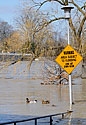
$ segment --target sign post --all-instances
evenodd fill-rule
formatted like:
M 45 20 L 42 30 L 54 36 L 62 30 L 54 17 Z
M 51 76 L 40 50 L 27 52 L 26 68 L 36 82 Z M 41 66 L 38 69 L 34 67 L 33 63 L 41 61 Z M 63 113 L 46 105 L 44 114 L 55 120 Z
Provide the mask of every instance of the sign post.
M 67 18 L 68 24 L 68 45 L 67 46 L 55 60 L 69 75 L 69 88 L 70 102 L 70 111 L 72 107 L 72 88 L 71 77 L 71 73 L 73 70 L 78 64 L 82 59 L 82 57 L 70 46 L 69 39 L 69 20 L 71 17 L 71 9 L 75 8 L 74 7 L 68 6 L 63 6 L 65 7 L 60 8 L 64 10 L 65 18 L 66 20 Z
M 72 108 L 72 85 L 71 74 L 69 74 L 69 90 L 70 102 L 70 111 Z M 68 45 L 70 45 L 69 38 L 69 19 L 68 22 Z
M 68 44 L 65 48 L 55 60 L 69 75 L 69 88 L 70 102 L 70 109 L 71 111 L 72 103 L 72 89 L 71 74 L 72 72 L 79 63 L 83 58 Z
M 75 8 L 74 7 L 68 6 L 63 6 L 65 7 L 60 8 L 64 10 L 65 18 L 66 20 L 67 18 L 68 24 L 68 46 L 69 44 L 69 20 L 71 17 L 71 9 Z M 70 109 L 71 111 L 72 103 L 72 91 L 71 78 L 71 74 L 69 74 L 69 86 L 70 98 Z

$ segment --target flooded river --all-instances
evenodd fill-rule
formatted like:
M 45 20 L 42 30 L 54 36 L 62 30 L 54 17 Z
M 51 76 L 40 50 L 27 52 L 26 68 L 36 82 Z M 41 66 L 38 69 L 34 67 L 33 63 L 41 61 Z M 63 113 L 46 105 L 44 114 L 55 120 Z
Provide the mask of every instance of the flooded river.
M 43 82 L 44 75 L 42 72 L 42 71 L 44 64 L 42 61 L 34 61 L 29 72 L 28 67 L 28 62 L 22 61 L 24 62 L 19 62 L 15 64 L 8 67 L 2 68 L 0 71 L 0 123 L 12 120 L 17 120 L 27 118 L 30 116 L 39 116 L 53 114 L 67 111 L 70 108 L 69 103 L 69 85 L 42 85 L 39 83 Z M 75 78 L 71 81 L 75 84 L 73 86 L 72 84 L 73 96 L 73 100 L 74 104 L 72 107 L 73 112 L 71 116 L 69 116 L 65 119 L 54 124 L 63 124 L 67 125 L 68 124 L 72 124 L 77 125 L 75 124 L 85 125 L 86 123 L 86 80 L 79 77 L 77 78 Z M 35 104 L 27 104 L 25 100 L 26 98 L 27 97 L 33 100 L 37 99 L 37 103 Z M 81 72 L 81 66 L 78 66 L 74 72 L 73 70 L 73 74 L 75 73 L 80 74 Z M 42 104 L 42 100 L 49 100 L 50 102 L 50 104 Z M 46 120 L 45 122 L 43 121 L 45 123 L 40 122 L 39 125 L 43 124 L 46 125 Z M 30 123 L 31 125 L 34 123 Z M 25 123 L 22 124 L 24 124 L 26 125 Z M 28 125 L 29 125 L 28 123 L 27 124 Z

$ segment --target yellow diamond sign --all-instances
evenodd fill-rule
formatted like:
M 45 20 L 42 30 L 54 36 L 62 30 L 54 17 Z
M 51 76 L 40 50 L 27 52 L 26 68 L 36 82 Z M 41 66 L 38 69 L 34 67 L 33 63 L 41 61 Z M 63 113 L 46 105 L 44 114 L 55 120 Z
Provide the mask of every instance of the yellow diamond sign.
M 55 60 L 69 75 L 79 63 L 83 58 L 82 59 L 82 55 L 81 57 L 70 45 L 67 45 L 66 47 Z

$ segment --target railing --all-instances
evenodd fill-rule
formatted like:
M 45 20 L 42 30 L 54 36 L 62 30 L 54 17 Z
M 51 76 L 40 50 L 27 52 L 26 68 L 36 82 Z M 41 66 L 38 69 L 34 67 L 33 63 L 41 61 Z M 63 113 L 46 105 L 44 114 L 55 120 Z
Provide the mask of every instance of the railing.
M 34 125 L 37 125 L 37 120 L 40 119 L 49 117 L 50 119 L 50 125 L 52 125 L 53 117 L 54 116 L 62 115 L 62 119 L 64 119 L 64 115 L 68 113 L 68 114 L 72 112 L 73 111 L 69 111 L 65 112 L 56 114 L 49 115 L 38 117 L 31 118 L 23 120 L 18 121 L 14 121 L 2 123 L 0 123 L 0 125 L 11 124 L 15 123 L 13 124 L 16 125 L 18 123 L 23 122 L 30 121 L 34 120 L 35 121 Z
M 9 61 L 7 60 L 12 61 L 14 61 L 22 58 L 23 56 L 23 60 L 31 59 L 29 58 L 32 57 L 32 54 L 28 53 L 0 53 L 0 61 Z

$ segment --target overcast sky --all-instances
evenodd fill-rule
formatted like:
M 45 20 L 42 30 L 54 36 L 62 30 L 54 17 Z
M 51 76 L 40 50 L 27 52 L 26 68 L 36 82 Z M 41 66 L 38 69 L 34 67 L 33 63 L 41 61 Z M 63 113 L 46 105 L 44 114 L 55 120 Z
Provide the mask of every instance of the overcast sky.
M 0 19 L 6 21 L 10 24 L 12 25 L 13 23 L 13 19 L 16 15 L 18 7 L 20 6 L 20 2 L 19 1 L 21 0 L 0 0 Z

